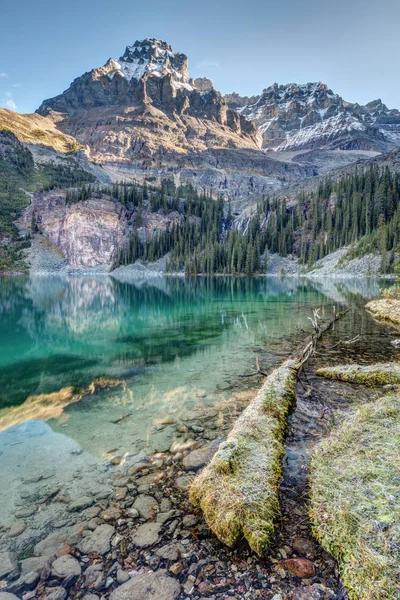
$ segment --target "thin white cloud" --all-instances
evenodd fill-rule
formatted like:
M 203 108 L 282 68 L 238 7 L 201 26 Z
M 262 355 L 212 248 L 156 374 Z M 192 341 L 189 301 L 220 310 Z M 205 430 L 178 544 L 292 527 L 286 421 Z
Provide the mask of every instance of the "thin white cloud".
M 209 67 L 219 68 L 219 64 L 217 61 L 206 59 L 205 59 L 198 63 L 196 67 L 197 69 L 201 69 Z
M 21 83 L 15 83 L 17 84 L 12 84 L 11 87 L 16 88 L 22 88 L 23 86 L 23 84 Z
M 9 77 L 7 73 L 5 72 L 0 72 L 0 78 L 7 78 Z
M 10 92 L 6 92 L 5 96 L 5 100 L 3 100 L 8 108 L 15 111 L 17 108 L 16 104 L 12 96 L 12 93 Z

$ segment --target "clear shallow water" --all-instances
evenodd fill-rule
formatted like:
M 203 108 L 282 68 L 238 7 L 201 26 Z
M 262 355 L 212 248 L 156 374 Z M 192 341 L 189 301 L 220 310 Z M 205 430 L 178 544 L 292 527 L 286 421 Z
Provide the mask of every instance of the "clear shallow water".
M 311 328 L 312 309 L 322 307 L 322 316 L 329 317 L 333 308 L 347 302 L 360 304 L 379 293 L 379 282 L 306 282 L 294 279 L 264 278 L 172 278 L 123 283 L 109 277 L 64 278 L 50 276 L 27 279 L 0 278 L 0 474 L 3 482 L 0 491 L 1 520 L 11 523 L 18 505 L 19 489 L 24 478 L 56 473 L 57 481 L 73 490 L 77 478 L 86 482 L 78 488 L 91 494 L 105 484 L 104 473 L 112 457 L 123 461 L 140 452 L 166 451 L 174 441 L 182 441 L 175 426 L 207 411 L 215 419 L 214 430 L 218 428 L 224 410 L 228 405 L 233 413 L 248 391 L 260 386 L 260 379 L 239 377 L 255 370 L 255 355 L 259 356 L 264 372 L 289 354 Z M 62 394 L 49 396 L 68 386 L 86 388 L 97 377 L 119 379 L 121 384 L 87 394 L 79 401 L 71 402 Z

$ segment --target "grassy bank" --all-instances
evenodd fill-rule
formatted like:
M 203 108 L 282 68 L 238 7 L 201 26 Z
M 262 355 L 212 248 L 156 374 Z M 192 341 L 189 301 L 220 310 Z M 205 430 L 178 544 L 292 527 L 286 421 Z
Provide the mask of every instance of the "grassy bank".
M 348 382 L 370 385 L 400 384 L 400 363 L 378 363 L 365 366 L 355 364 L 321 368 L 316 371 L 316 375 Z
M 396 299 L 388 298 L 381 298 L 381 299 L 370 301 L 366 306 L 367 310 L 378 320 L 386 321 L 394 324 L 400 326 L 400 300 Z
M 295 403 L 294 385 L 299 364 L 296 360 L 288 360 L 269 376 L 255 399 L 240 416 L 225 442 L 220 447 L 210 463 L 194 481 L 190 490 L 190 498 L 194 505 L 201 507 L 208 524 L 221 541 L 231 546 L 242 537 L 246 539 L 252 549 L 260 555 L 266 549 L 274 533 L 276 518 L 279 513 L 278 487 L 282 476 L 282 458 L 284 454 L 284 435 L 288 415 Z
M 317 448 L 312 457 L 310 469 L 310 514 L 313 524 L 313 532 L 322 545 L 338 559 L 343 583 L 348 589 L 351 600 L 393 600 L 400 597 L 400 396 L 392 395 L 354 410 Z

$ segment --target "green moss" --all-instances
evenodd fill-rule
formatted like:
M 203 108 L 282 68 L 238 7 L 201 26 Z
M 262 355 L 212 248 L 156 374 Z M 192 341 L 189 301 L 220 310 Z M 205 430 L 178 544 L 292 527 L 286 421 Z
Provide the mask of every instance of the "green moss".
M 207 523 L 221 541 L 231 546 L 242 536 L 247 540 L 251 548 L 260 555 L 268 546 L 274 533 L 276 520 L 279 510 L 278 488 L 282 473 L 282 458 L 284 454 L 284 433 L 287 421 L 287 417 L 295 402 L 294 388 L 298 363 L 290 359 L 269 376 L 256 398 L 239 418 L 227 439 L 221 446 L 210 463 L 194 481 L 190 490 L 191 502 L 202 509 Z
M 333 554 L 339 562 L 342 580 L 348 589 L 351 600 L 394 600 L 400 596 L 400 399 L 397 395 L 384 397 L 378 401 L 358 408 L 318 446 L 312 455 L 310 469 L 310 513 L 314 533 L 325 549 Z
M 340 380 L 348 382 L 364 384 L 372 386 L 375 385 L 382 385 L 391 384 L 393 385 L 400 384 L 400 363 L 377 363 L 371 365 L 363 366 L 355 364 L 321 368 L 316 371 L 316 374 L 327 378 Z

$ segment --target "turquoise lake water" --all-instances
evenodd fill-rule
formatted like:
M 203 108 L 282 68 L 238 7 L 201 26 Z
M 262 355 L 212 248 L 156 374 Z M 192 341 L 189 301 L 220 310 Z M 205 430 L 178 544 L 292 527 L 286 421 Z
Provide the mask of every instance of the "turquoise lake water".
M 67 481 L 79 469 L 84 472 L 115 456 L 123 458 L 138 452 L 166 451 L 175 440 L 175 429 L 167 423 L 209 408 L 217 408 L 261 384 L 260 378 L 240 377 L 255 371 L 255 357 L 259 356 L 264 371 L 281 362 L 311 330 L 312 309 L 321 307 L 321 315 L 326 318 L 347 303 L 362 302 L 379 294 L 379 281 L 354 282 L 310 282 L 289 278 L 160 278 L 124 283 L 108 276 L 67 278 L 44 276 L 33 278 L 0 278 L 0 468 L 3 484 L 0 496 L 3 517 L 7 518 L 13 509 L 9 493 L 26 475 L 56 468 Z M 98 377 L 119 380 L 116 385 L 87 394 L 80 401 L 72 401 L 62 390 L 67 387 L 86 388 Z

